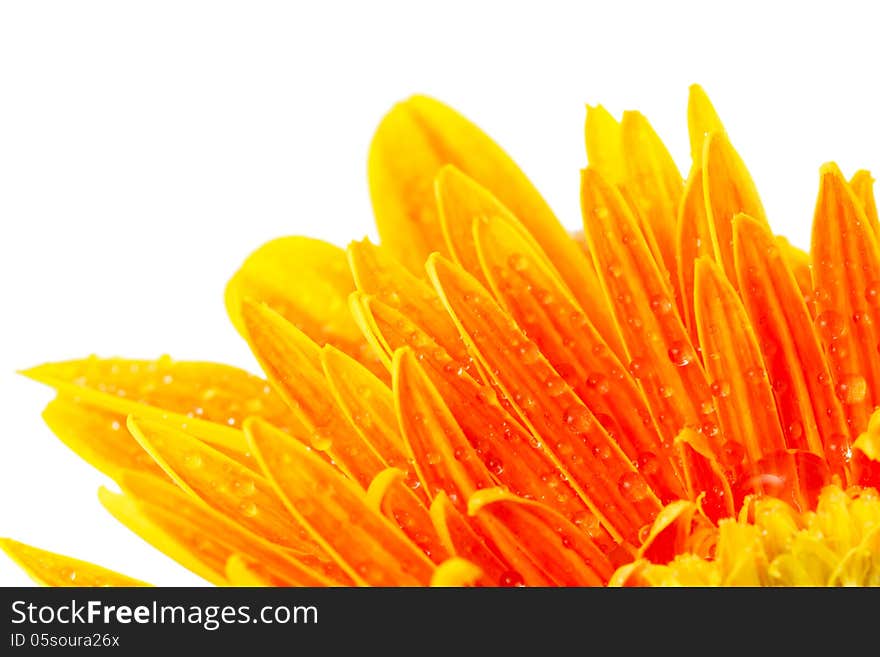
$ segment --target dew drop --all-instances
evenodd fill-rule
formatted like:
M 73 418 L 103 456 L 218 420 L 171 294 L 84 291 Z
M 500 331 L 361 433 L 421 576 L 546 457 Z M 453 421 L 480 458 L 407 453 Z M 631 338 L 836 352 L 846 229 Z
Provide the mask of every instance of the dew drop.
M 839 339 L 844 333 L 846 329 L 844 320 L 838 313 L 828 310 L 819 314 L 815 320 L 815 324 L 821 338 L 826 342 L 830 342 Z
M 239 509 L 243 515 L 247 517 L 252 518 L 256 516 L 258 512 L 258 507 L 254 502 L 250 501 L 246 501 L 239 504 Z
M 653 311 L 658 314 L 667 314 L 672 311 L 673 306 L 669 298 L 664 295 L 653 295 L 650 300 L 650 306 Z
M 502 461 L 499 457 L 491 456 L 486 460 L 485 464 L 487 468 L 491 472 L 496 475 L 501 475 L 504 470 L 504 466 Z
M 617 263 L 611 263 L 607 265 L 606 271 L 609 275 L 614 278 L 620 278 L 623 272 L 622 267 Z
M 528 261 L 526 257 L 519 253 L 512 253 L 508 258 L 508 263 L 509 267 L 515 271 L 519 272 L 525 270 L 528 266 Z
M 241 480 L 235 480 L 233 483 L 233 488 L 237 494 L 243 497 L 247 497 L 252 495 L 255 493 L 256 489 L 254 481 L 250 479 L 245 479 Z
M 722 451 L 726 458 L 726 462 L 733 464 L 737 464 L 741 463 L 745 454 L 745 449 L 741 444 L 735 441 L 729 440 L 722 445 Z
M 880 304 L 880 282 L 873 281 L 866 286 L 865 293 L 865 297 L 869 304 L 875 305 Z
M 660 464 L 658 458 L 653 452 L 643 452 L 638 455 L 637 462 L 637 467 L 642 474 L 646 476 L 651 476 L 657 474 L 660 468 Z
M 587 385 L 595 390 L 600 394 L 606 394 L 609 392 L 610 386 L 608 377 L 601 373 L 594 372 L 588 375 L 587 380 Z
M 681 367 L 688 365 L 692 362 L 694 356 L 690 345 L 683 341 L 675 341 L 670 345 L 667 353 L 670 360 L 674 365 Z
M 788 425 L 787 429 L 787 433 L 790 439 L 795 440 L 799 439 L 803 434 L 803 425 L 798 421 L 793 421 Z
M 649 489 L 642 477 L 636 472 L 629 471 L 623 474 L 618 480 L 618 488 L 623 496 L 635 502 L 643 501 L 649 494 Z
M 567 385 L 563 379 L 555 373 L 552 373 L 545 379 L 544 384 L 548 394 L 554 397 L 561 395 L 566 391 Z
M 728 382 L 721 379 L 719 379 L 712 382 L 710 388 L 712 393 L 715 397 L 722 398 L 729 396 L 730 392 L 730 386 Z
M 588 431 L 592 423 L 588 409 L 583 406 L 572 406 L 565 410 L 563 416 L 563 420 L 570 430 L 575 433 L 582 433 Z
M 327 435 L 318 430 L 316 430 L 311 433 L 310 440 L 311 445 L 315 450 L 323 452 L 328 450 L 332 445 L 332 439 Z
M 634 378 L 639 379 L 643 375 L 645 368 L 645 362 L 641 359 L 637 358 L 632 360 L 631 360 L 628 366 L 628 369 L 630 373 Z
M 713 413 L 715 409 L 714 403 L 710 398 L 701 402 L 700 407 L 700 414 L 707 415 Z
M 836 392 L 839 399 L 845 404 L 856 404 L 861 402 L 865 399 L 867 392 L 867 384 L 865 378 L 858 374 L 852 374 L 848 375 L 844 375 L 838 383 L 836 387 Z
M 203 464 L 203 460 L 201 456 L 197 453 L 189 453 L 184 458 L 184 462 L 186 466 L 195 469 L 200 468 Z
M 433 452 L 428 452 L 425 457 L 427 463 L 432 466 L 440 464 L 442 461 L 442 457 L 439 453 Z
M 524 580 L 521 574 L 514 570 L 508 570 L 501 574 L 499 581 L 499 585 L 503 587 L 523 587 L 525 584 Z
M 518 348 L 518 350 L 522 363 L 526 365 L 531 365 L 538 361 L 540 357 L 540 352 L 536 344 L 530 341 L 524 341 Z

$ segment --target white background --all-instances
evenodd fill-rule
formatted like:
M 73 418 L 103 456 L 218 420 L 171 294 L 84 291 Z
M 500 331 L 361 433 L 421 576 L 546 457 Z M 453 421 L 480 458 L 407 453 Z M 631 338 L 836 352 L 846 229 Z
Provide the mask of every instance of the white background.
M 0 332 L 0 534 L 112 567 L 158 584 L 190 585 L 199 581 L 116 524 L 97 502 L 96 491 L 105 479 L 57 442 L 38 417 L 51 392 L 13 373 L 32 364 L 92 354 L 222 360 L 256 371 L 256 365 L 226 319 L 222 300 L 225 282 L 252 248 L 277 235 L 302 233 L 339 243 L 373 233 L 365 172 L 366 151 L 375 125 L 391 104 L 417 91 L 451 103 L 486 129 L 516 158 L 568 226 L 578 226 L 578 171 L 585 163 L 582 133 L 585 103 L 602 103 L 614 112 L 642 109 L 668 144 L 683 171 L 689 166 L 685 115 L 688 84 L 699 82 L 707 89 L 756 180 L 774 228 L 806 247 L 820 164 L 834 158 L 848 174 L 861 167 L 880 170 L 880 127 L 878 123 L 878 23 L 869 3 L 669 2 L 350 2 L 30 2 L 0 3 Z M 0 555 L 0 585 L 25 585 L 31 582 Z

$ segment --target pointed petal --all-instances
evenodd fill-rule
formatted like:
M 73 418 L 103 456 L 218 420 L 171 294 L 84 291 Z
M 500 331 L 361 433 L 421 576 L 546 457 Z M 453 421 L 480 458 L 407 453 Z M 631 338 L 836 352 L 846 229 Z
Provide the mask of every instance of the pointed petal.
M 59 554 L 40 549 L 8 538 L 1 538 L 0 548 L 28 574 L 37 583 L 46 586 L 109 587 L 142 587 L 151 585 L 90 563 Z
M 234 429 L 249 415 L 259 415 L 286 430 L 296 428 L 296 421 L 281 399 L 264 380 L 233 367 L 213 363 L 174 361 L 167 357 L 154 361 L 92 358 L 44 364 L 22 372 L 25 376 L 54 388 L 75 401 L 123 416 L 133 413 L 146 417 L 169 417 L 188 424 L 198 437 L 226 450 L 243 455 L 247 452 L 240 433 Z
M 467 560 L 482 571 L 482 576 L 477 583 L 488 586 L 516 586 L 522 583 L 521 576 L 511 570 L 510 566 L 504 561 L 489 547 L 484 539 L 471 524 L 468 517 L 458 510 L 445 493 L 441 492 L 433 501 L 430 510 L 430 516 L 437 532 L 451 554 Z
M 622 147 L 627 156 L 625 160 L 627 172 L 624 186 L 634 202 L 639 214 L 650 227 L 662 259 L 658 264 L 666 277 L 672 274 L 671 286 L 675 291 L 676 297 L 680 298 L 677 279 L 674 275 L 677 270 L 675 255 L 676 219 L 683 188 L 683 179 L 667 149 L 643 115 L 637 112 L 624 112 L 621 128 Z
M 138 470 L 162 477 L 164 473 L 161 469 L 130 434 L 125 426 L 125 416 L 78 404 L 63 396 L 59 396 L 47 405 L 43 412 L 43 419 L 56 436 L 68 447 L 92 466 L 114 479 L 124 470 Z
M 490 219 L 474 223 L 477 247 L 495 296 L 518 324 L 537 345 L 553 366 L 621 447 L 630 460 L 639 464 L 650 484 L 664 500 L 680 497 L 685 493 L 675 474 L 679 467 L 663 450 L 662 442 L 636 383 L 568 294 L 545 267 L 528 242 L 502 220 Z
M 449 558 L 448 550 L 437 534 L 431 520 L 429 512 L 422 499 L 406 482 L 404 472 L 395 468 L 390 468 L 377 475 L 366 492 L 368 504 L 398 526 L 414 544 L 422 550 L 429 559 L 438 564 Z
M 875 198 L 873 190 L 874 180 L 869 172 L 865 170 L 859 170 L 854 175 L 850 181 L 850 185 L 854 193 L 860 202 L 870 225 L 879 242 L 880 240 L 880 220 L 878 220 L 878 212 Z
M 174 485 L 136 472 L 123 472 L 119 483 L 124 495 L 115 494 L 103 489 L 98 492 L 102 503 L 117 519 L 158 549 L 191 570 L 211 581 L 220 580 L 225 577 L 224 564 L 233 553 L 258 561 L 272 576 L 288 585 L 312 586 L 347 585 L 352 583 L 334 564 L 322 561 L 311 555 L 299 554 L 296 559 L 293 552 L 271 543 Z
M 214 450 L 175 427 L 142 418 L 129 418 L 128 427 L 134 437 L 180 487 L 237 523 L 271 542 L 308 553 L 316 552 L 308 532 L 289 515 L 268 481 L 262 476 Z
M 411 350 L 402 349 L 395 353 L 393 373 L 394 400 L 402 432 L 407 444 L 412 460 L 426 491 L 432 499 L 441 491 L 445 492 L 453 503 L 463 509 L 467 500 L 476 490 L 496 485 L 492 475 L 474 451 L 441 397 L 421 368 Z
M 393 396 L 391 389 L 355 360 L 330 345 L 326 345 L 321 351 L 321 361 L 331 393 L 350 424 L 367 444 L 377 453 L 388 466 L 409 472 L 411 467 L 406 458 L 404 441 L 401 436 L 395 413 Z
M 842 406 L 834 391 L 830 370 L 806 305 L 784 257 L 768 228 L 759 222 L 741 214 L 735 219 L 734 230 L 735 260 L 742 300 L 756 334 L 775 395 L 787 447 L 826 455 L 835 465 L 835 471 L 842 475 L 840 455 L 847 449 L 847 429 Z M 713 391 L 720 392 L 726 388 L 720 385 L 713 386 Z
M 696 500 L 702 512 L 715 523 L 720 519 L 733 516 L 735 508 L 735 500 L 730 484 L 723 468 L 704 435 L 686 427 L 676 438 L 676 443 L 681 450 L 688 487 L 691 498 Z
M 491 517 L 502 524 L 511 534 L 511 542 L 517 551 L 542 570 L 553 583 L 560 586 L 598 586 L 608 581 L 614 569 L 607 557 L 586 534 L 552 509 L 538 503 L 520 498 L 500 488 L 492 488 L 479 491 L 468 500 L 468 514 L 480 518 Z
M 601 287 L 592 266 L 586 271 L 574 292 L 569 289 L 556 268 L 518 219 L 485 189 L 453 168 L 447 166 L 438 177 L 438 190 L 444 222 L 450 241 L 450 250 L 464 269 L 477 278 L 483 285 L 487 284 L 475 243 L 474 224 L 491 220 L 505 223 L 511 230 L 516 231 L 521 240 L 528 243 L 534 258 L 540 260 L 548 276 L 554 278 L 554 285 L 577 305 L 581 302 L 574 299 L 587 299 L 592 323 L 615 353 L 622 353 L 621 343 L 610 310 L 605 304 L 595 302 L 602 299 Z
M 466 360 L 468 355 L 453 323 L 444 310 L 438 296 L 431 286 L 421 279 L 416 277 L 390 255 L 387 248 L 371 244 L 368 240 L 351 243 L 348 248 L 349 261 L 360 293 L 367 295 L 393 308 L 430 335 L 432 339 L 456 359 Z M 390 357 L 397 346 L 382 345 L 388 348 L 383 349 L 388 357 L 388 366 L 390 371 Z
M 428 273 L 475 358 L 479 359 L 505 397 L 512 402 L 517 413 L 533 435 L 539 436 L 556 460 L 557 466 L 569 475 L 580 496 L 614 537 L 634 538 L 638 528 L 650 520 L 659 507 L 659 502 L 651 489 L 620 448 L 608 435 L 563 379 L 549 365 L 534 342 L 530 341 L 472 277 L 451 262 L 435 255 L 428 260 Z
M 739 445 L 736 449 L 725 449 L 718 459 L 728 468 L 738 468 L 744 455 L 752 464 L 767 454 L 783 449 L 785 445 L 773 394 L 757 341 L 739 297 L 719 266 L 704 256 L 697 261 L 695 275 L 695 297 L 696 319 L 706 370 L 719 393 L 714 401 L 721 427 L 727 439 Z
M 371 196 L 381 241 L 416 275 L 422 276 L 425 259 L 433 251 L 445 252 L 433 191 L 434 177 L 443 165 L 452 164 L 489 191 L 523 223 L 558 269 L 576 295 L 582 280 L 589 279 L 589 263 L 531 183 L 506 153 L 475 125 L 447 106 L 425 96 L 415 96 L 394 107 L 381 122 L 371 146 L 369 167 Z
M 705 142 L 703 154 L 703 186 L 707 213 L 715 254 L 715 261 L 721 263 L 732 285 L 737 286 L 733 252 L 733 232 L 732 223 L 735 216 L 741 213 L 746 214 L 767 226 L 767 219 L 756 189 L 751 177 L 743 162 L 724 133 L 716 132 L 709 135 Z
M 241 307 L 246 298 L 265 303 L 321 346 L 330 343 L 361 362 L 380 376 L 387 376 L 386 370 L 366 343 L 348 311 L 347 297 L 354 289 L 354 283 L 347 261 L 345 251 L 334 245 L 315 239 L 297 236 L 276 239 L 265 244 L 252 253 L 228 283 L 225 296 L 227 311 L 234 325 L 241 334 L 245 335 L 245 325 Z
M 398 528 L 368 504 L 364 491 L 300 443 L 256 418 L 244 425 L 252 449 L 290 512 L 304 524 L 326 551 L 358 584 L 382 586 L 428 585 L 435 566 Z
M 588 105 L 586 114 L 585 127 L 585 139 L 588 161 L 591 166 L 602 172 L 603 176 L 615 184 L 619 184 L 623 182 L 626 172 L 626 166 L 623 149 L 620 123 L 601 105 L 592 106 Z
M 703 89 L 698 84 L 692 84 L 689 90 L 688 107 L 688 124 L 692 161 L 696 167 L 701 164 L 705 140 L 712 132 L 723 132 L 724 128 L 714 107 Z
M 387 466 L 378 454 L 348 422 L 334 401 L 321 365 L 320 349 L 313 341 L 274 311 L 263 305 L 245 300 L 243 312 L 249 343 L 259 362 L 279 391 L 287 400 L 297 418 L 309 431 L 308 440 L 314 449 L 328 454 L 339 468 L 365 488 L 376 474 Z
M 454 360 L 417 326 L 391 308 L 372 299 L 363 306 L 370 319 L 369 323 L 386 344 L 396 349 L 410 348 L 470 443 L 488 469 L 502 482 L 518 495 L 527 496 L 554 506 L 575 522 L 595 522 L 595 518 L 572 488 L 552 457 L 537 437 L 529 433 L 512 414 L 510 402 L 491 387 L 477 383 L 467 372 L 476 370 L 472 358 L 462 362 Z
M 880 248 L 859 201 L 852 192 L 836 165 L 826 164 L 821 171 L 821 181 L 814 220 L 811 252 L 817 309 L 816 325 L 830 362 L 837 393 L 844 405 L 851 435 L 854 439 L 867 425 L 868 417 L 880 400 L 880 358 L 876 349 L 880 340 Z
M 811 317 L 815 318 L 815 305 L 810 258 L 809 254 L 791 244 L 786 237 L 777 235 L 775 239 L 782 256 L 793 275 L 806 304 Z M 736 242 L 736 227 L 734 227 L 734 239 Z
M 702 181 L 702 169 L 696 166 L 691 172 L 688 178 L 677 216 L 676 252 L 677 268 L 681 298 L 682 317 L 687 328 L 692 344 L 699 344 L 694 314 L 694 268 L 696 260 L 703 256 L 714 257 L 711 233 L 707 218 Z
M 132 402 L 151 406 L 206 421 L 231 426 L 239 426 L 246 416 L 259 415 L 283 429 L 290 420 L 290 413 L 279 396 L 270 387 L 267 381 L 231 366 L 208 362 L 174 361 L 166 356 L 156 360 L 138 360 L 115 358 L 103 358 L 93 357 L 84 359 L 44 364 L 22 372 L 25 376 L 54 387 L 56 383 L 64 382 Z
M 608 298 L 616 300 L 613 306 L 629 358 L 629 371 L 639 382 L 658 427 L 669 445 L 683 427 L 717 426 L 717 417 L 712 406 L 709 386 L 686 330 L 674 309 L 669 288 L 639 235 L 635 220 L 619 193 L 591 169 L 583 171 L 582 191 L 585 231 Z M 714 449 L 720 446 L 720 438 L 716 432 L 708 438 Z

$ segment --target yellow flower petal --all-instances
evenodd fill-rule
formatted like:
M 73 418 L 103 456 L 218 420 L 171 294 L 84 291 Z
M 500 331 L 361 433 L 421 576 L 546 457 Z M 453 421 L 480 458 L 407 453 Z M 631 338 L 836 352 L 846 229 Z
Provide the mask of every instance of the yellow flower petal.
M 430 585 L 433 587 L 455 587 L 474 586 L 483 576 L 483 572 L 479 567 L 465 559 L 458 557 L 453 557 L 440 564 L 432 577 Z
M 687 179 L 677 216 L 676 248 L 677 268 L 673 274 L 678 276 L 681 293 L 682 316 L 693 344 L 699 344 L 694 313 L 694 267 L 698 258 L 705 256 L 714 257 L 711 232 L 707 219 L 702 180 L 702 168 L 694 167 Z
M 347 297 L 355 289 L 344 250 L 323 241 L 298 236 L 280 238 L 267 243 L 252 253 L 228 283 L 225 296 L 227 311 L 237 330 L 245 336 L 246 330 L 242 307 L 245 300 L 250 299 L 265 303 L 321 346 L 330 343 L 364 364 L 378 375 L 387 377 L 387 373 L 363 338 L 348 310 Z
M 705 140 L 712 133 L 725 131 L 718 114 L 707 95 L 700 85 L 694 84 L 689 88 L 687 119 L 689 134 L 692 160 L 695 166 L 701 166 Z
M 339 468 L 365 488 L 376 474 L 388 466 L 380 456 L 347 421 L 334 401 L 321 364 L 320 349 L 312 340 L 277 313 L 266 306 L 247 300 L 242 307 L 249 343 L 260 363 L 280 392 L 287 400 L 296 416 L 308 431 L 308 436 L 299 437 L 320 452 L 326 452 Z
M 110 587 L 142 587 L 151 585 L 90 563 L 59 554 L 47 551 L 7 538 L 1 538 L 0 548 L 28 574 L 37 583 L 45 586 Z
M 252 449 L 290 512 L 305 526 L 326 551 L 358 584 L 384 586 L 399 585 L 428 585 L 435 566 L 398 528 L 368 504 L 364 491 L 300 443 L 256 418 L 246 423 L 245 428 Z
M 592 106 L 587 105 L 585 125 L 585 140 L 587 156 L 589 164 L 600 172 L 608 180 L 617 185 L 623 183 L 626 173 L 626 166 L 622 144 L 621 130 L 620 123 L 601 105 Z
M 385 117 L 376 132 L 370 151 L 369 171 L 371 195 L 378 229 L 383 244 L 389 247 L 394 255 L 413 272 L 421 277 L 426 258 L 433 251 L 446 252 L 434 197 L 434 178 L 443 165 L 452 164 L 489 191 L 520 220 L 559 269 L 564 280 L 577 295 L 583 280 L 589 280 L 589 263 L 578 246 L 554 216 L 544 200 L 518 167 L 501 148 L 472 123 L 450 108 L 435 100 L 422 96 L 415 96 L 394 107 Z

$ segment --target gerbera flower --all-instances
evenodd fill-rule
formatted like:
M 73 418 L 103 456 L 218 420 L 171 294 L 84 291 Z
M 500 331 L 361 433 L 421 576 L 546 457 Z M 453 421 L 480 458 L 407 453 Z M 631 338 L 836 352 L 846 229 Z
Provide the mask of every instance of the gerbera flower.
M 267 380 L 214 363 L 89 358 L 35 367 L 24 374 L 58 390 L 43 417 L 62 441 L 118 484 L 120 493 L 101 488 L 100 501 L 119 521 L 180 563 L 216 585 L 583 585 L 628 584 L 865 585 L 880 582 L 880 416 L 873 415 L 880 398 L 880 232 L 869 173 L 860 170 L 848 181 L 834 164 L 822 166 L 810 254 L 773 235 L 751 178 L 705 94 L 694 86 L 688 108 L 692 163 L 686 180 L 643 115 L 627 111 L 619 122 L 601 107 L 588 107 L 586 125 L 587 166 L 582 175 L 583 234 L 570 235 L 516 165 L 477 127 L 436 100 L 416 96 L 394 107 L 378 126 L 369 157 L 370 185 L 381 245 L 355 241 L 345 249 L 303 237 L 280 238 L 253 252 L 226 287 L 228 313 L 265 370 Z M 132 585 L 135 581 L 92 565 L 6 539 L 3 546 L 39 583 Z

